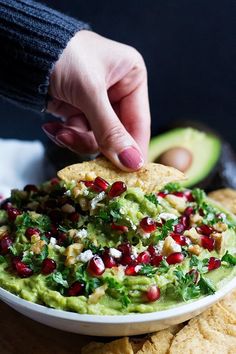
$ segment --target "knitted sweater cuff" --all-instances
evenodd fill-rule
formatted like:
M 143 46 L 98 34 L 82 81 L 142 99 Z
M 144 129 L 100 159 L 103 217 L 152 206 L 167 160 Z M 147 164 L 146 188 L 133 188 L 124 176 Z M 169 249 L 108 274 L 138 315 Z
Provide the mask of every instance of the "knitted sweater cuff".
M 44 108 L 48 91 L 50 74 L 54 64 L 57 60 L 70 39 L 73 37 L 76 32 L 82 29 L 89 29 L 88 25 L 58 12 L 39 3 L 29 0 L 0 0 L 0 46 L 1 50 L 0 61 L 0 95 L 17 103 L 29 108 L 40 111 Z

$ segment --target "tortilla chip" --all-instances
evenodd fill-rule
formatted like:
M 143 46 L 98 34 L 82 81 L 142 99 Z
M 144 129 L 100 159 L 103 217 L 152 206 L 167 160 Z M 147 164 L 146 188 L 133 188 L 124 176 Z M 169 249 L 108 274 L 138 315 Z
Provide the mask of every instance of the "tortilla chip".
M 235 290 L 229 294 L 220 301 L 221 306 L 227 310 L 236 318 L 236 290 Z
M 120 180 L 124 182 L 130 187 L 142 187 L 147 192 L 154 192 L 159 190 L 168 183 L 173 182 L 181 181 L 185 179 L 183 173 L 173 168 L 153 163 L 147 163 L 145 167 L 135 172 L 125 172 L 120 170 L 105 158 L 102 157 L 95 160 L 76 164 L 66 167 L 58 172 L 58 177 L 65 181 L 69 182 L 73 180 L 77 181 L 82 180 L 91 180 L 98 176 L 102 177 L 110 183 Z
M 236 318 L 225 308 L 219 303 L 218 303 L 202 314 L 192 319 L 175 337 L 172 342 L 169 352 L 169 354 L 206 354 L 217 354 L 219 353 L 224 354 L 235 353 L 236 339 Z
M 102 343 L 92 342 L 82 348 L 81 354 L 134 354 L 134 352 L 131 344 L 128 337 L 123 337 L 125 338 L 118 339 L 113 341 L 109 343 Z
M 209 197 L 215 200 L 221 204 L 225 207 L 230 211 L 235 214 L 236 214 L 236 190 L 235 190 L 228 188 L 223 188 L 225 189 L 220 189 L 209 193 Z

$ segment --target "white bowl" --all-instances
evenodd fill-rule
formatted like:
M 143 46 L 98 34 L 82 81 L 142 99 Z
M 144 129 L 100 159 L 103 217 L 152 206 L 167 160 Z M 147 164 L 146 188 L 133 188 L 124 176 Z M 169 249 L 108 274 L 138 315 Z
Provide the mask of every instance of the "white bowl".
M 190 303 L 184 304 L 177 307 L 166 310 L 151 313 L 114 316 L 108 315 L 86 315 L 71 312 L 53 309 L 24 300 L 0 287 L 0 298 L 6 303 L 17 311 L 39 322 L 58 329 L 81 334 L 97 336 L 118 336 L 135 335 L 148 333 L 163 329 L 175 324 L 183 322 L 199 314 L 206 309 L 219 300 L 236 287 L 236 276 L 221 289 L 214 294 Z

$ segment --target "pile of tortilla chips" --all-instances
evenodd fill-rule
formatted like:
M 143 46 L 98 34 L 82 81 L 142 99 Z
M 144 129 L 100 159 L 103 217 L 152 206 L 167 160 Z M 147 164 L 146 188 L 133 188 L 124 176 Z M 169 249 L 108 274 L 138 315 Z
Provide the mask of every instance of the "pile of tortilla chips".
M 187 323 L 174 326 L 146 336 L 136 338 L 130 337 L 126 337 L 112 341 L 108 343 L 92 342 L 85 346 L 82 350 L 82 354 L 184 354 L 232 354 L 236 353 L 236 290 L 221 301 Z M 106 179 L 110 183 L 118 179 L 123 181 L 129 186 L 140 186 L 148 192 L 152 192 L 160 189 L 166 184 L 170 182 L 179 181 L 184 179 L 183 174 L 176 170 L 168 167 L 156 164 L 149 164 L 141 170 L 132 174 L 120 171 L 114 167 L 111 163 L 101 158 L 94 161 L 70 166 L 59 172 L 59 177 L 67 182 L 74 180 L 94 179 L 97 175 Z M 221 189 L 210 194 L 209 196 L 236 214 L 236 191 L 229 189 Z

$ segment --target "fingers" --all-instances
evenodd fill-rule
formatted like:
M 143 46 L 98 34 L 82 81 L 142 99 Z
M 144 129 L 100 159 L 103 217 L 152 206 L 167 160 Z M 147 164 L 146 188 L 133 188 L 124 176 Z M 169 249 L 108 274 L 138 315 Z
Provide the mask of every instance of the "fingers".
M 120 168 L 128 171 L 137 170 L 142 167 L 144 161 L 138 145 L 132 137 L 127 131 L 115 113 L 111 105 L 107 95 L 105 87 L 104 90 L 100 91 L 98 95 L 89 99 L 83 109 L 85 114 L 88 119 L 95 136 L 98 145 L 101 152 L 116 165 Z
M 150 137 L 150 125 L 151 123 L 149 105 L 147 85 L 144 81 L 139 87 L 128 95 L 121 99 L 119 110 L 120 114 L 120 118 L 123 124 L 139 146 L 145 160 L 147 159 L 147 155 Z

